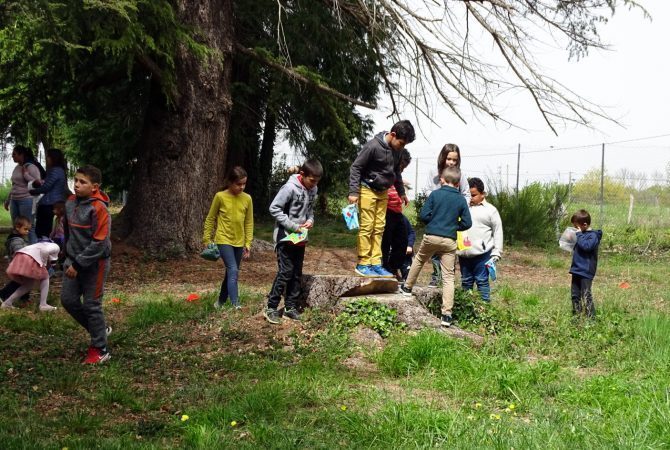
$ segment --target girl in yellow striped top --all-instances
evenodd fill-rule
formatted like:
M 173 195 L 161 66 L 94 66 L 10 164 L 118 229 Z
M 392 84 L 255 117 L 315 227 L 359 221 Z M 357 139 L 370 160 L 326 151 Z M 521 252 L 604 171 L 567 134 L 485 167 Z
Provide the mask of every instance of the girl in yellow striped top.
M 204 224 L 203 243 L 206 245 L 213 242 L 217 244 L 220 254 L 225 266 L 225 274 L 218 300 L 214 305 L 218 310 L 230 298 L 232 304 L 236 309 L 240 308 L 238 289 L 238 276 L 242 258 L 248 258 L 253 237 L 253 206 L 251 196 L 244 192 L 247 181 L 247 172 L 242 168 L 236 165 L 230 172 L 226 179 L 226 186 L 224 190 L 216 193 Z

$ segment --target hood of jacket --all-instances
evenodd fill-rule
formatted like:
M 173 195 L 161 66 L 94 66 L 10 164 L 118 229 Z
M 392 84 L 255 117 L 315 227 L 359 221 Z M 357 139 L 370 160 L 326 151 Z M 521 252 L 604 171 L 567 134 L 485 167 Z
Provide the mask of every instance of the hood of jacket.
M 86 204 L 90 203 L 94 201 L 102 201 L 107 206 L 109 205 L 110 199 L 108 195 L 100 190 L 96 190 L 91 196 L 84 198 L 78 197 L 73 194 L 72 198 L 74 197 L 79 204 Z

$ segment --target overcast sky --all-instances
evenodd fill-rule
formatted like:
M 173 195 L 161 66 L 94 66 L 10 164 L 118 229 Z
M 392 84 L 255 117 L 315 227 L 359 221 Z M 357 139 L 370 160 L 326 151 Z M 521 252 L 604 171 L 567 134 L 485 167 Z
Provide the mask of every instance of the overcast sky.
M 652 17 L 651 21 L 644 18 L 641 12 L 620 8 L 610 22 L 600 28 L 601 39 L 612 47 L 610 51 L 592 50 L 588 56 L 579 61 L 568 61 L 567 52 L 557 49 L 535 57 L 555 79 L 594 103 L 606 109 L 609 115 L 617 119 L 624 127 L 604 121 L 596 122 L 597 130 L 573 126 L 556 130 L 560 133 L 556 137 L 544 123 L 536 109 L 512 104 L 513 121 L 528 130 L 520 130 L 485 119 L 469 117 L 466 125 L 445 108 L 437 110 L 434 117 L 439 127 L 419 118 L 420 131 L 415 142 L 408 147 L 418 163 L 418 187 L 422 187 L 442 145 L 448 142 L 456 143 L 461 147 L 463 159 L 462 168 L 467 176 L 496 177 L 499 172 L 504 183 L 509 173 L 510 186 L 515 182 L 517 145 L 521 145 L 520 185 L 536 180 L 549 181 L 567 181 L 570 171 L 574 179 L 601 164 L 601 143 L 606 143 L 605 164 L 609 174 L 614 175 L 622 166 L 637 172 L 644 172 L 650 179 L 655 171 L 663 172 L 670 159 L 670 53 L 666 47 L 670 44 L 670 0 L 646 0 L 645 5 Z M 372 113 L 377 130 L 387 129 L 392 125 L 387 110 Z M 406 179 L 414 184 L 416 177 L 415 162 L 405 173 Z M 416 123 L 416 119 L 408 110 L 406 117 Z M 652 139 L 645 139 L 653 136 L 664 136 Z M 584 148 L 567 149 L 576 146 Z

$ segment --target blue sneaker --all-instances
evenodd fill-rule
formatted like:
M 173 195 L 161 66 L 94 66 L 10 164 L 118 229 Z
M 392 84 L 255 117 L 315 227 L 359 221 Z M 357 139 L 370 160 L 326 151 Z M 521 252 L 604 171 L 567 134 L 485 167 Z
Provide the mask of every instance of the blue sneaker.
M 381 265 L 374 265 L 370 267 L 372 268 L 372 269 L 376 274 L 377 276 L 387 278 L 394 278 L 394 276 Z
M 356 274 L 357 274 L 364 277 L 377 277 L 378 275 L 376 271 L 374 270 L 372 266 L 368 265 L 364 265 L 358 264 L 355 269 Z

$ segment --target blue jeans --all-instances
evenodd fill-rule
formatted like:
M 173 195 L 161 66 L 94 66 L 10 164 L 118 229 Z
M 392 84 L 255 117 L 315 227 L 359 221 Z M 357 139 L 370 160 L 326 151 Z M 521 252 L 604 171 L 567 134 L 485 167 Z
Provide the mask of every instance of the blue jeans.
M 228 298 L 230 298 L 232 304 L 235 306 L 239 305 L 238 284 L 238 278 L 243 252 L 243 247 L 236 247 L 224 244 L 219 244 L 218 249 L 225 266 L 225 275 L 222 283 L 218 301 L 221 304 L 225 303 Z
M 473 285 L 476 283 L 480 294 L 483 301 L 490 302 L 490 290 L 488 269 L 486 268 L 485 263 L 490 259 L 491 251 L 489 250 L 488 252 L 474 257 L 459 257 L 459 261 L 461 272 L 461 285 L 464 290 L 468 290 L 473 289 Z
M 34 227 L 32 210 L 33 202 L 33 198 L 28 198 L 26 199 L 10 200 L 9 207 L 10 215 L 13 223 L 17 216 L 21 216 L 25 217 L 30 220 L 31 228 L 28 237 L 30 245 L 37 242 L 37 236 L 35 232 L 35 227 Z

